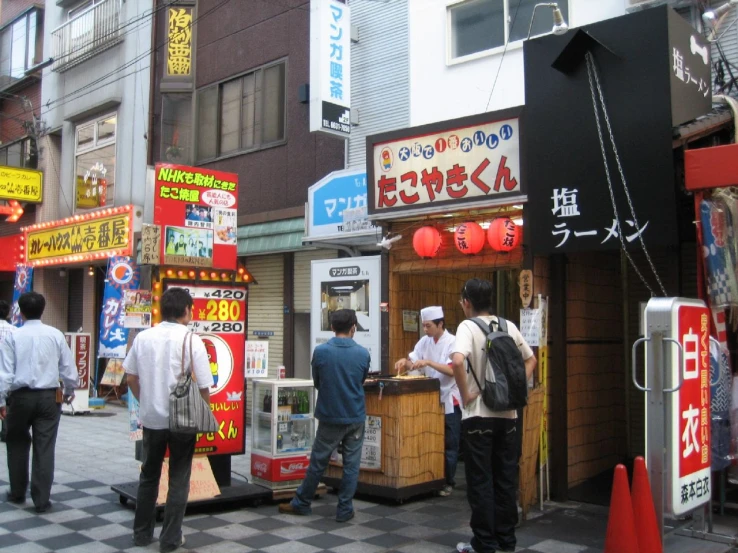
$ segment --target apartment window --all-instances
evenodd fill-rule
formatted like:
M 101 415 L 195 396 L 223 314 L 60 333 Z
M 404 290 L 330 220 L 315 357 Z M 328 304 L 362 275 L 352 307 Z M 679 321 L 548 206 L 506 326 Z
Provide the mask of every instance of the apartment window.
M 286 64 L 283 62 L 259 69 L 234 79 L 197 91 L 197 160 L 202 161 L 241 152 L 245 152 L 271 146 L 285 141 L 285 88 Z
M 169 93 L 162 95 L 162 130 L 160 159 L 170 162 L 188 165 L 191 164 L 192 108 L 191 93 Z
M 101 207 L 109 207 L 114 205 L 116 154 L 117 114 L 111 113 L 77 126 L 75 134 L 75 176 L 76 210 L 94 209 Z
M 523 40 L 527 37 L 528 30 L 537 0 L 462 0 L 449 4 L 447 9 L 449 36 L 449 59 L 456 59 L 501 47 L 508 41 L 513 42 Z M 551 8 L 541 8 L 537 12 L 530 36 L 534 36 L 550 32 L 552 27 Z M 558 3 L 565 19 L 568 20 L 568 1 L 562 0 Z
M 30 10 L 0 31 L 0 86 L 7 86 L 24 77 L 27 70 L 40 62 L 42 54 L 43 24 L 43 18 L 39 10 Z
M 35 142 L 30 138 L 26 138 L 7 145 L 0 148 L 0 166 L 4 166 L 24 168 L 31 168 L 35 169 L 37 166 L 37 152 Z
M 67 20 L 71 20 L 79 16 L 83 12 L 89 8 L 95 5 L 102 3 L 105 0 L 87 0 L 80 3 L 69 9 L 67 16 Z

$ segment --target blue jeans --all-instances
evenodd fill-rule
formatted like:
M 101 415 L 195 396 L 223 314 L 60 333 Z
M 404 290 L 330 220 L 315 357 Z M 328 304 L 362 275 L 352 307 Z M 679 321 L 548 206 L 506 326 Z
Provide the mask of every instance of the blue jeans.
M 445 473 L 446 485 L 455 486 L 455 477 L 458 460 L 462 417 L 460 406 L 455 406 L 453 413 L 445 414 L 445 445 Z
M 320 422 L 318 428 L 312 450 L 309 466 L 304 479 L 291 502 L 295 511 L 305 514 L 311 514 L 311 504 L 323 473 L 327 467 L 332 452 L 342 443 L 343 475 L 338 494 L 337 519 L 349 515 L 353 510 L 352 500 L 357 486 L 362 447 L 364 438 L 364 422 L 344 425 Z

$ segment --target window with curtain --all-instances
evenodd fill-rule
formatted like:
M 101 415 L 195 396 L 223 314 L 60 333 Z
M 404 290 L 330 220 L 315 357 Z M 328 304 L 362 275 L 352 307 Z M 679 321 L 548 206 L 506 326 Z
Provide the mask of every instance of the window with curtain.
M 197 92 L 197 161 L 203 161 L 242 152 L 246 152 L 279 144 L 285 140 L 285 114 L 286 62 L 281 62 L 263 67 L 234 79 L 202 89 Z

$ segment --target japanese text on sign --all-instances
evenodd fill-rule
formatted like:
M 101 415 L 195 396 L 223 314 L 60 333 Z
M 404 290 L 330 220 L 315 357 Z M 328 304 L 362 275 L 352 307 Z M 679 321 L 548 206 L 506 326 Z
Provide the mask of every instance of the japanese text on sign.
M 360 268 L 357 266 L 350 266 L 346 267 L 335 267 L 330 269 L 329 272 L 330 276 L 334 278 L 336 277 L 349 276 L 359 276 L 361 272 Z
M 0 167 L 0 199 L 15 200 L 29 202 L 41 202 L 42 198 L 42 173 L 34 170 L 22 169 L 7 167 Z
M 377 471 L 381 471 L 382 467 L 382 418 L 378 416 L 367 415 L 366 418 L 364 432 L 364 440 L 362 448 L 360 464 L 360 470 Z M 343 466 L 342 457 L 337 449 L 331 453 L 330 463 L 337 466 Z
M 192 8 L 185 8 L 178 7 L 169 9 L 168 45 L 167 58 L 167 76 L 189 76 L 191 72 L 192 48 Z
M 633 220 L 625 220 L 625 230 L 618 220 L 613 217 L 611 225 L 592 229 L 583 228 L 573 229 L 568 228 L 568 220 L 582 215 L 579 209 L 577 197 L 579 189 L 570 189 L 565 187 L 553 189 L 551 213 L 561 222 L 555 224 L 551 232 L 552 236 L 560 237 L 560 242 L 554 247 L 562 248 L 572 236 L 576 239 L 583 237 L 593 237 L 597 240 L 604 235 L 604 239 L 598 243 L 604 244 L 611 240 L 623 240 L 628 243 L 632 242 L 640 237 L 648 227 L 649 221 L 638 223 Z
M 158 181 L 174 184 L 180 184 L 193 185 L 205 188 L 232 191 L 236 191 L 236 183 L 218 179 L 215 176 L 187 170 L 167 167 L 159 167 L 157 177 Z M 196 199 L 189 195 L 190 190 L 188 189 L 187 197 L 180 197 L 179 192 L 186 189 L 179 188 L 161 187 L 167 189 L 166 193 L 160 191 L 160 197 L 194 202 L 199 201 L 199 190 Z
M 520 192 L 520 162 L 517 118 L 464 128 L 452 129 L 444 133 L 430 134 L 391 142 L 379 143 L 374 146 L 373 201 L 370 211 L 378 212 L 386 209 L 424 205 L 446 201 L 482 199 L 499 194 Z
M 74 223 L 49 229 L 29 231 L 27 235 L 27 257 L 28 261 L 52 258 L 76 254 L 102 252 L 110 250 L 125 250 L 121 253 L 129 253 L 131 243 L 130 216 L 126 213 L 80 223 Z

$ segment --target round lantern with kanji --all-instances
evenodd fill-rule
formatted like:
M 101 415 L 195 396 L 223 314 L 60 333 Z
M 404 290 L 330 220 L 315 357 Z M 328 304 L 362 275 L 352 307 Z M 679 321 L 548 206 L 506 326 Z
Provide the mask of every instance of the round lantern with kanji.
M 484 246 L 485 237 L 484 236 L 484 231 L 479 224 L 472 222 L 460 224 L 454 233 L 455 243 L 457 248 L 462 254 L 473 255 L 479 253 Z
M 520 241 L 522 233 L 520 228 L 509 218 L 504 217 L 493 219 L 487 232 L 487 239 L 489 244 L 495 251 L 502 252 L 509 252 L 516 248 Z
M 413 248 L 418 255 L 423 258 L 432 258 L 436 256 L 441 246 L 441 236 L 439 231 L 435 227 L 429 226 L 425 226 L 416 230 L 413 236 Z

